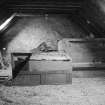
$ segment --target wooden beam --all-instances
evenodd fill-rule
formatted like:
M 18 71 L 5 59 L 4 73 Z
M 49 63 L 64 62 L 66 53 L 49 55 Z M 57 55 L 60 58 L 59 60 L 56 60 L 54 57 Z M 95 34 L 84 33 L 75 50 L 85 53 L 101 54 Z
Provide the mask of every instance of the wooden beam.
M 96 63 L 92 62 L 85 62 L 87 63 L 82 62 L 80 63 L 72 63 L 72 66 L 75 67 L 103 67 L 101 68 L 105 67 L 105 63 L 97 62 Z

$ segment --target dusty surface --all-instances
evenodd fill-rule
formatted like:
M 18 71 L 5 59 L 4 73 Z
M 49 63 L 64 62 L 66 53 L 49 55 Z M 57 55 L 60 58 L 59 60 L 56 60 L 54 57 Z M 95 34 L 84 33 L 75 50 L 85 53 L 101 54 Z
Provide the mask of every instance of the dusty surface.
M 33 49 L 33 48 L 37 48 L 41 43 L 46 42 L 49 40 L 53 41 L 53 44 L 56 44 L 56 41 L 62 39 L 63 37 L 70 38 L 83 38 L 88 36 L 83 30 L 82 28 L 73 22 L 72 21 L 68 16 L 54 15 L 49 15 L 47 19 L 46 18 L 45 16 L 40 16 L 35 15 L 34 17 L 25 17 L 17 19 L 16 21 L 9 29 L 5 34 L 2 39 L 2 44 L 0 41 L 0 44 L 7 45 L 7 51 L 10 52 L 17 52 L 21 51 L 22 52 L 27 51 L 27 52 Z
M 9 87 L 1 86 L 0 89 L 0 105 L 105 105 L 105 78 L 73 78 L 73 84 L 71 85 L 50 85 L 34 86 L 28 87 L 30 86 L 25 87 L 27 86 L 21 87 L 17 86 Z

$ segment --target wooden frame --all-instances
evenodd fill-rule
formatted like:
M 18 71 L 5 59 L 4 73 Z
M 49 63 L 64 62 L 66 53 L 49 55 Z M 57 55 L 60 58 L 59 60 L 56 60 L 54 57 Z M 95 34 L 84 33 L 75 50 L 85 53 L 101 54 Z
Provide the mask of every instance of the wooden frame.
M 94 67 L 98 68 L 103 67 L 101 68 L 105 67 L 105 62 L 102 62 L 101 59 L 105 59 L 105 56 L 101 54 L 104 54 L 105 52 L 105 38 L 94 38 L 90 39 L 74 38 L 64 38 L 63 40 L 67 41 L 70 45 L 69 46 L 68 51 L 70 55 L 70 58 L 71 56 L 73 63 L 72 61 L 72 66 L 75 67 L 86 67 L 84 68 L 89 67 Z M 84 62 L 80 60 L 83 58 L 80 59 L 79 57 L 80 61 L 78 59 L 78 62 L 76 62 L 75 54 L 74 53 L 78 54 L 77 58 L 78 57 L 80 52 L 82 55 L 82 51 L 84 50 L 87 54 L 88 55 L 88 53 L 88 52 L 86 52 L 86 48 L 87 49 L 89 50 L 87 51 L 90 51 L 91 54 L 90 59 L 94 59 L 92 60 L 90 60 L 90 61 L 86 59 L 85 58 Z M 78 50 L 81 52 L 76 51 L 75 45 L 76 45 L 77 43 L 78 47 L 80 47 L 81 50 Z M 84 54 L 80 57 L 85 57 L 86 54 L 85 53 L 83 53 Z M 87 44 L 89 43 L 90 45 Z M 89 57 L 87 56 L 88 59 Z M 96 60 L 99 59 L 98 61 Z M 92 57 L 94 58 L 91 58 Z M 95 59 L 96 58 L 98 59 Z
M 22 78 L 22 75 L 25 79 L 26 80 L 28 81 L 26 83 L 21 81 L 18 81 L 18 79 L 15 81 L 14 81 L 13 85 L 23 85 L 21 84 L 25 85 L 23 84 L 32 85 L 38 85 L 42 84 L 40 85 L 48 84 L 52 85 L 56 84 L 60 85 L 58 84 L 71 84 L 72 82 L 72 70 L 71 61 L 42 61 L 44 60 L 40 61 L 34 60 L 33 59 L 31 60 L 30 58 L 29 63 L 29 70 L 27 71 L 23 71 L 19 73 L 20 77 L 17 78 Z M 49 71 L 50 67 L 46 68 L 47 67 L 43 65 L 45 64 L 41 65 L 43 66 L 41 70 L 42 71 L 36 70 L 38 68 L 34 67 L 34 64 L 33 63 L 37 64 L 36 65 L 44 63 L 47 65 L 47 64 L 49 65 L 50 63 L 50 66 L 52 62 L 53 63 L 53 67 L 55 67 L 55 70 L 54 68 L 52 69 L 51 67 L 51 71 L 50 69 Z M 32 53 L 12 53 L 11 56 L 12 61 L 13 69 L 15 68 L 14 60 L 14 56 L 22 55 L 25 56 L 23 55 L 28 55 Z M 34 78 L 32 77 L 36 77 L 34 81 L 36 82 L 34 83 L 35 82 L 29 83 L 34 80 L 28 79 L 29 78 Z M 62 64 L 63 64 L 65 65 L 63 69 L 62 66 L 63 68 Z M 30 70 L 30 69 L 34 69 L 35 70 Z M 61 68 L 60 66 L 61 63 Z M 68 66 L 67 68 L 65 67 Z M 55 62 L 57 63 L 54 63 Z M 31 68 L 32 67 L 34 68 Z M 59 70 L 60 69 L 62 70 Z M 45 71 L 46 70 L 48 71 Z

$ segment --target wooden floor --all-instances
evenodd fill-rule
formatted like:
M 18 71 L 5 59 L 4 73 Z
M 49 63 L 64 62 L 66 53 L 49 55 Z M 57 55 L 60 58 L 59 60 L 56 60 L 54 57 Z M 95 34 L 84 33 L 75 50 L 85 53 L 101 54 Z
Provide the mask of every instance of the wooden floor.
M 37 75 L 32 74 L 34 73 L 30 73 L 27 71 L 20 71 L 18 74 L 12 81 L 3 83 L 6 85 L 0 85 L 0 105 L 3 105 L 4 103 L 8 105 L 105 105 L 105 69 L 103 68 L 74 68 L 72 72 L 72 84 L 54 85 L 37 85 L 40 83 L 37 81 L 35 81 L 37 77 Z M 7 85 L 9 86 L 6 86 Z
M 9 86 L 11 87 L 5 86 L 0 86 L 0 105 L 4 105 L 5 102 L 5 105 L 105 105 L 105 77 L 97 77 L 95 78 L 73 78 L 73 80 L 72 84 L 64 85 L 47 85 L 29 86 Z

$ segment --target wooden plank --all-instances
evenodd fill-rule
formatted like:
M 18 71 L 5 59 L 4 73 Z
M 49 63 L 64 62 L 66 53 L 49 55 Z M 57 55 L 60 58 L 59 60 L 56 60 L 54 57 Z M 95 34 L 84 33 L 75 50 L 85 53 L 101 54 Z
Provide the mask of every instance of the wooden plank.
M 74 42 L 79 42 L 77 41 L 83 42 L 81 41 L 85 42 L 83 41 L 87 42 L 86 41 L 90 42 L 91 40 L 91 42 L 96 41 L 102 41 L 100 42 L 105 41 L 105 38 L 93 38 L 89 39 L 79 38 L 63 38 L 67 41 Z
M 41 82 L 42 86 L 44 84 L 65 84 L 72 83 L 72 77 L 71 73 L 72 75 L 72 70 L 71 61 L 46 61 L 48 60 L 42 61 L 44 60 L 40 61 L 33 60 L 29 61 L 30 68 L 30 72 L 35 72 L 39 71 L 41 75 Z
M 72 76 L 72 78 L 93 78 L 96 77 L 94 78 L 99 77 L 105 77 L 105 70 L 99 70 L 101 69 L 96 70 L 92 70 L 86 69 L 88 70 L 77 70 L 73 71 Z
M 35 75 L 37 74 L 33 75 L 19 75 L 12 81 L 12 85 L 25 86 L 29 86 L 40 85 L 41 83 L 40 84 L 41 79 L 40 81 L 41 76 L 39 75 Z
M 72 77 L 71 73 L 51 73 L 48 72 L 41 74 L 41 83 L 44 84 L 48 84 L 52 85 L 59 84 L 65 84 L 72 83 Z
M 66 73 L 66 83 L 72 83 L 72 73 Z
M 42 85 L 46 84 L 46 72 L 42 72 L 41 75 L 41 83 Z
M 83 62 L 85 63 L 81 62 L 83 63 L 72 63 L 72 67 L 105 67 L 105 63 L 97 62 L 98 63 L 90 62 Z
M 67 69 L 65 70 L 70 70 L 70 73 L 72 71 L 71 67 L 72 69 L 71 65 L 71 61 L 50 61 L 44 60 L 46 61 L 29 61 L 29 67 L 30 71 L 34 71 L 35 70 L 44 72 L 43 71 L 47 72 L 45 71 L 61 71 Z

